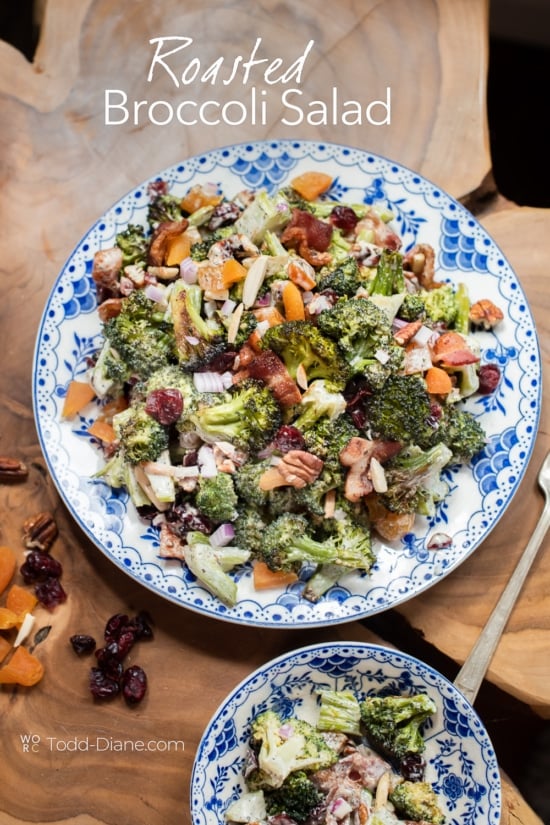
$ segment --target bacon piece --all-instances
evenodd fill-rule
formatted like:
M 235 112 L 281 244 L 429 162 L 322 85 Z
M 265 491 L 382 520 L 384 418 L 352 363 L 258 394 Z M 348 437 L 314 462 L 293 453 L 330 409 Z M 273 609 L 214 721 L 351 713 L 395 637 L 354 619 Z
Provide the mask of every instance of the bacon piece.
M 330 262 L 331 257 L 327 250 L 330 244 L 333 230 L 331 224 L 321 220 L 308 212 L 295 208 L 292 212 L 291 219 L 281 236 L 281 243 L 287 247 L 296 249 L 301 257 L 313 266 L 321 266 Z
M 365 230 L 373 232 L 374 239 L 374 243 L 378 246 L 386 249 L 397 250 L 401 247 L 401 238 L 382 220 L 383 219 L 372 210 L 365 217 L 360 220 L 356 226 L 355 232 L 356 236 Z
M 265 350 L 250 361 L 246 368 L 247 374 L 251 377 L 262 381 L 269 387 L 278 403 L 285 407 L 290 407 L 300 402 L 301 398 L 300 390 L 290 375 L 281 359 L 271 350 Z
M 164 265 L 168 241 L 172 238 L 183 233 L 188 226 L 188 222 L 185 218 L 180 221 L 169 221 L 160 223 L 153 232 L 148 254 L 148 264 L 151 266 L 161 267 Z
M 101 321 L 104 323 L 110 319 L 119 315 L 122 308 L 122 298 L 109 298 L 102 302 L 98 307 L 98 315 Z
M 94 255 L 92 273 L 92 277 L 97 287 L 106 292 L 113 294 L 118 294 L 118 278 L 122 267 L 123 259 L 122 251 L 116 246 L 111 248 L 97 251 Z

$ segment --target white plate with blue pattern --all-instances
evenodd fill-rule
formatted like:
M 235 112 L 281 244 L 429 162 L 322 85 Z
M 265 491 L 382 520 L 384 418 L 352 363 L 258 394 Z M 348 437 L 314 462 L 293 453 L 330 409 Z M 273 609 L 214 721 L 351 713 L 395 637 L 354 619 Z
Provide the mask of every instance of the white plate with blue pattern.
M 243 768 L 252 719 L 261 712 L 270 708 L 285 717 L 295 716 L 314 723 L 319 711 L 317 692 L 321 689 L 352 690 L 360 701 L 369 695 L 426 693 L 436 702 L 437 712 L 424 724 L 423 735 L 425 742 L 425 779 L 432 784 L 448 825 L 499 825 L 501 806 L 501 787 L 499 770 L 494 750 L 485 728 L 474 710 L 452 683 L 432 668 L 413 657 L 381 646 L 352 642 L 337 642 L 312 645 L 284 654 L 261 667 L 241 682 L 230 694 L 215 712 L 199 743 L 191 779 L 191 803 L 192 825 L 224 825 L 224 811 L 244 792 Z
M 335 199 L 372 204 L 393 212 L 393 225 L 407 250 L 416 243 L 430 243 L 436 250 L 437 279 L 466 283 L 472 300 L 489 298 L 504 311 L 504 320 L 493 331 L 478 333 L 483 363 L 491 362 L 499 365 L 502 377 L 496 393 L 472 398 L 467 407 L 481 422 L 488 436 L 487 448 L 468 466 L 450 469 L 446 477 L 451 490 L 433 518 L 420 520 L 396 547 L 377 542 L 377 562 L 369 575 L 348 573 L 315 605 L 300 598 L 300 584 L 277 590 L 254 591 L 249 566 L 234 574 L 238 580 L 238 603 L 230 609 L 201 586 L 180 562 L 159 558 L 158 530 L 139 518 L 127 496 L 92 478 L 104 461 L 87 428 L 98 413 L 94 403 L 72 421 L 62 420 L 61 410 L 69 381 L 83 378 L 89 358 L 102 342 L 91 271 L 94 251 L 114 245 L 115 235 L 131 223 L 145 223 L 148 180 L 124 196 L 97 221 L 70 255 L 50 293 L 38 331 L 33 368 L 33 403 L 39 439 L 51 475 L 65 504 L 86 535 L 122 570 L 154 592 L 191 610 L 226 621 L 266 627 L 324 626 L 353 620 L 382 612 L 426 590 L 451 572 L 481 544 L 499 520 L 517 490 L 531 455 L 539 423 L 541 388 L 541 363 L 535 326 L 522 287 L 502 252 L 467 210 L 425 178 L 395 162 L 363 150 L 330 143 L 279 140 L 235 145 L 211 151 L 160 172 L 157 178 L 169 181 L 171 192 L 183 195 L 194 183 L 215 183 L 229 198 L 245 188 L 275 190 L 301 172 L 316 169 L 330 174 L 334 181 L 329 195 Z M 430 535 L 439 532 L 452 536 L 452 546 L 434 551 L 426 548 Z

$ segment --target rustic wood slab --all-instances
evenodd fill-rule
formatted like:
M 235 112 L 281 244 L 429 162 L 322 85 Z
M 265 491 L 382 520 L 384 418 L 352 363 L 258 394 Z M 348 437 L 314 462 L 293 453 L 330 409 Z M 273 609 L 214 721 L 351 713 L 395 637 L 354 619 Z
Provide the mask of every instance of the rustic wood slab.
M 76 242 L 102 212 L 132 186 L 185 156 L 236 141 L 294 136 L 348 143 L 391 157 L 419 171 L 457 198 L 475 190 L 490 170 L 484 91 L 487 62 L 487 3 L 468 0 L 418 0 L 413 7 L 405 0 L 343 0 L 335 8 L 321 0 L 299 3 L 241 0 L 232 4 L 134 0 L 124 6 L 111 0 L 51 0 L 43 3 L 43 29 L 36 57 L 30 65 L 10 45 L 0 42 L 0 154 L 2 162 L 0 261 L 3 364 L 0 380 L 0 452 L 24 459 L 31 469 L 26 483 L 0 487 L 0 541 L 15 548 L 22 560 L 21 525 L 27 516 L 50 509 L 61 528 L 54 552 L 63 561 L 68 602 L 51 613 L 37 609 L 38 625 L 53 628 L 39 649 L 47 672 L 35 689 L 0 689 L 2 779 L 0 817 L 7 825 L 53 822 L 75 825 L 158 825 L 189 820 L 189 782 L 196 745 L 209 718 L 229 690 L 251 670 L 280 652 L 317 640 L 374 638 L 356 624 L 325 630 L 275 632 L 223 625 L 171 605 L 128 579 L 94 548 L 70 518 L 49 478 L 37 441 L 30 396 L 33 346 L 44 302 L 61 267 Z M 200 59 L 208 66 L 220 55 L 248 55 L 259 36 L 270 58 L 281 56 L 288 65 L 314 40 L 302 83 L 309 99 L 327 99 L 327 90 L 337 86 L 342 99 L 378 100 L 391 88 L 391 125 L 335 126 L 303 124 L 294 129 L 281 125 L 280 89 L 265 89 L 270 113 L 266 123 L 222 128 L 140 125 L 105 126 L 104 89 L 125 89 L 130 97 L 178 101 L 186 91 L 170 86 L 160 74 L 148 85 L 146 78 L 151 58 L 150 39 L 162 34 L 193 36 Z M 533 478 L 549 432 L 546 420 L 523 491 L 481 551 L 434 590 L 402 609 L 431 642 L 461 661 L 491 608 L 486 594 L 497 596 L 539 512 Z M 107 618 L 117 611 L 133 612 L 146 607 L 155 620 L 155 640 L 139 646 L 139 660 L 151 677 L 147 702 L 131 711 L 119 702 L 97 707 L 86 690 L 87 662 L 76 659 L 67 641 L 72 632 L 100 634 Z M 490 678 L 544 711 L 550 707 L 550 679 L 544 687 L 543 635 L 548 628 L 548 568 L 543 560 L 529 582 L 491 670 Z M 541 330 L 545 330 L 548 293 L 542 281 L 543 249 L 548 250 L 548 215 L 509 208 L 483 218 L 514 264 L 534 306 Z M 91 732 L 112 740 L 183 740 L 183 752 L 142 754 L 62 751 L 56 742 L 82 739 Z M 503 824 L 541 822 L 505 777 Z M 222 102 L 243 93 L 233 85 L 215 92 Z M 196 101 L 212 98 L 211 87 L 192 87 Z M 537 243 L 533 254 L 522 240 L 518 225 Z

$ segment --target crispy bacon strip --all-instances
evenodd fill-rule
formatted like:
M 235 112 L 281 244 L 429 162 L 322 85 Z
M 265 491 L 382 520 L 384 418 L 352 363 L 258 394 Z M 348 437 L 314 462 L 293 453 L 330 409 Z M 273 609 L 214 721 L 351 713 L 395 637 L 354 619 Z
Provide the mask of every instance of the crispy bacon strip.
M 281 239 L 282 244 L 289 248 L 293 248 L 297 250 L 300 256 L 313 266 L 321 266 L 330 262 L 331 257 L 327 250 L 331 241 L 333 228 L 331 224 L 320 220 L 309 212 L 295 208 L 292 212 L 291 219 L 282 234 Z
M 285 407 L 290 407 L 300 402 L 301 394 L 297 385 L 290 375 L 281 359 L 271 350 L 265 350 L 251 360 L 245 368 L 248 376 L 262 381 L 269 387 L 278 403 Z

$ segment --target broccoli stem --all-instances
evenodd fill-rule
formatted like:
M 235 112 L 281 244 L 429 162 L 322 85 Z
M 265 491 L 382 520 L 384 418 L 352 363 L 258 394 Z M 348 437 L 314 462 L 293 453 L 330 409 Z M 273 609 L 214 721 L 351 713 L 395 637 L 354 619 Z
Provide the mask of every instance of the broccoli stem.
M 457 308 L 457 315 L 454 323 L 454 327 L 456 331 L 464 335 L 468 335 L 470 326 L 469 315 L 471 305 L 466 285 L 463 283 L 459 283 L 455 293 Z
M 402 263 L 403 259 L 401 253 L 388 250 L 383 250 L 377 268 L 376 274 L 371 285 L 370 292 L 371 295 L 380 295 L 389 296 L 400 293 L 405 292 L 405 281 Z

